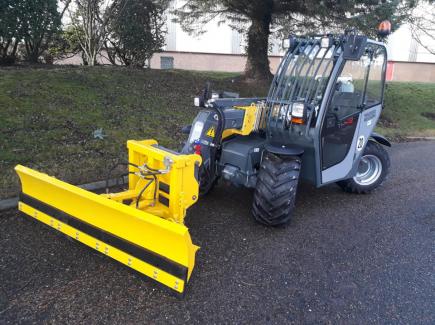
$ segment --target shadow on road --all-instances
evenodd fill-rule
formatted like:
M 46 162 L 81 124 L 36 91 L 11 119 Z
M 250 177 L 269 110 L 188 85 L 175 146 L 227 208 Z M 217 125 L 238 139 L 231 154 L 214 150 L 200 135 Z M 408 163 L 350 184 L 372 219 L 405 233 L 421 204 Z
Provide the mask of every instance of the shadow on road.
M 365 323 L 369 322 L 434 323 L 433 301 L 435 284 L 433 243 L 435 224 L 435 199 L 433 190 L 435 170 L 435 142 L 397 144 L 392 150 L 392 174 L 381 190 L 369 195 L 352 195 L 344 193 L 334 184 L 317 190 L 308 184 L 300 184 L 294 217 L 288 227 L 268 228 L 255 223 L 249 214 L 253 191 L 220 186 L 189 211 L 187 221 L 194 243 L 202 247 L 197 256 L 197 262 L 185 299 L 179 300 L 161 287 L 114 262 L 13 212 L 0 217 L 0 272 L 1 278 L 0 323 L 49 322 L 180 323 L 185 322 L 266 323 L 300 322 L 309 323 Z

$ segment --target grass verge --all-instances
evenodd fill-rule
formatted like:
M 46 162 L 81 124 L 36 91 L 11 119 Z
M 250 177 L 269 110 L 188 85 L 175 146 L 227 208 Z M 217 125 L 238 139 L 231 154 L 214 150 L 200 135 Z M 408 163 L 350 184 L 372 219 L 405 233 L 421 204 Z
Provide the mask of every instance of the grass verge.
M 387 84 L 385 96 L 385 105 L 378 128 L 379 132 L 393 138 L 402 138 L 407 136 L 422 137 L 431 137 L 435 136 L 435 83 L 417 83 L 391 82 Z
M 224 73 L 177 71 L 139 70 L 108 67 L 34 67 L 0 69 L 0 198 L 6 198 L 16 194 L 19 189 L 19 182 L 12 168 L 17 164 L 22 164 L 48 173 L 73 184 L 77 184 L 104 179 L 108 169 L 116 161 L 127 158 L 125 144 L 128 139 L 138 139 L 153 138 L 163 145 L 174 149 L 178 148 L 184 137 L 180 132 L 182 127 L 192 121 L 198 110 L 192 106 L 193 97 L 200 92 L 206 81 L 211 80 L 215 89 L 234 90 L 244 96 L 265 95 L 266 87 L 255 88 L 238 81 L 237 75 Z M 94 139 L 93 132 L 101 127 L 105 139 Z
M 180 132 L 181 127 L 191 122 L 198 110 L 192 107 L 193 97 L 200 92 L 206 81 L 212 81 L 214 89 L 234 91 L 244 96 L 265 96 L 269 85 L 246 84 L 240 81 L 237 75 L 229 73 L 145 70 L 108 67 L 54 67 L 0 68 L 0 199 L 15 195 L 19 189 L 18 179 L 12 168 L 19 163 L 48 173 L 73 184 L 78 184 L 103 179 L 108 169 L 116 161 L 126 158 L 125 140 L 151 138 L 157 139 L 162 145 L 177 149 L 185 137 Z M 386 93 L 386 107 L 378 130 L 392 137 L 402 137 L 408 135 L 435 135 L 435 84 L 390 83 Z M 101 128 L 105 136 L 103 140 L 93 138 L 93 132 Z

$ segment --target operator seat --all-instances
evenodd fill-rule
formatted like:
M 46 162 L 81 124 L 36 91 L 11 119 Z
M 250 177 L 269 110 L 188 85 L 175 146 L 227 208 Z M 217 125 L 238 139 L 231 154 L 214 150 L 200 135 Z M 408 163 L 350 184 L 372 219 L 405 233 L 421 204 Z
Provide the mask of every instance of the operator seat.
M 331 103 L 331 112 L 336 116 L 337 120 L 341 120 L 345 117 L 357 112 L 358 108 L 362 102 L 362 96 L 361 92 L 355 91 L 353 83 L 350 81 L 342 82 L 344 81 L 339 81 L 336 86 L 336 90 L 333 96 Z

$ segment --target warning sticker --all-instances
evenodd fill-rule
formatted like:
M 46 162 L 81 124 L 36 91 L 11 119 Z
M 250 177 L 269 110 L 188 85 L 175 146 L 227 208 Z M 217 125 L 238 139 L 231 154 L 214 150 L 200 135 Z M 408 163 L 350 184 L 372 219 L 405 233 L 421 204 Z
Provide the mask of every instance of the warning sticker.
M 214 138 L 215 136 L 215 129 L 212 125 L 212 127 L 210 127 L 206 134 L 208 137 Z

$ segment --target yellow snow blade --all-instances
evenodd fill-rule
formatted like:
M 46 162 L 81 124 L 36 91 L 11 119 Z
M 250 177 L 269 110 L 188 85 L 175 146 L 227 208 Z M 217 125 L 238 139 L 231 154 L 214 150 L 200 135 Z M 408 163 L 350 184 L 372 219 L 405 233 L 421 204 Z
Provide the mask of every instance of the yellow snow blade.
M 195 253 L 199 247 L 193 245 L 187 228 L 182 224 L 152 214 L 144 210 L 137 209 L 132 205 L 127 205 L 103 195 L 98 195 L 18 164 L 15 168 L 21 181 L 22 187 L 19 203 L 19 210 L 35 219 L 92 248 L 161 283 L 180 293 L 184 291 L 193 269 L 195 261 Z M 148 143 L 142 142 L 143 154 L 160 149 L 147 147 L 155 142 Z M 141 146 L 139 141 L 135 146 Z

